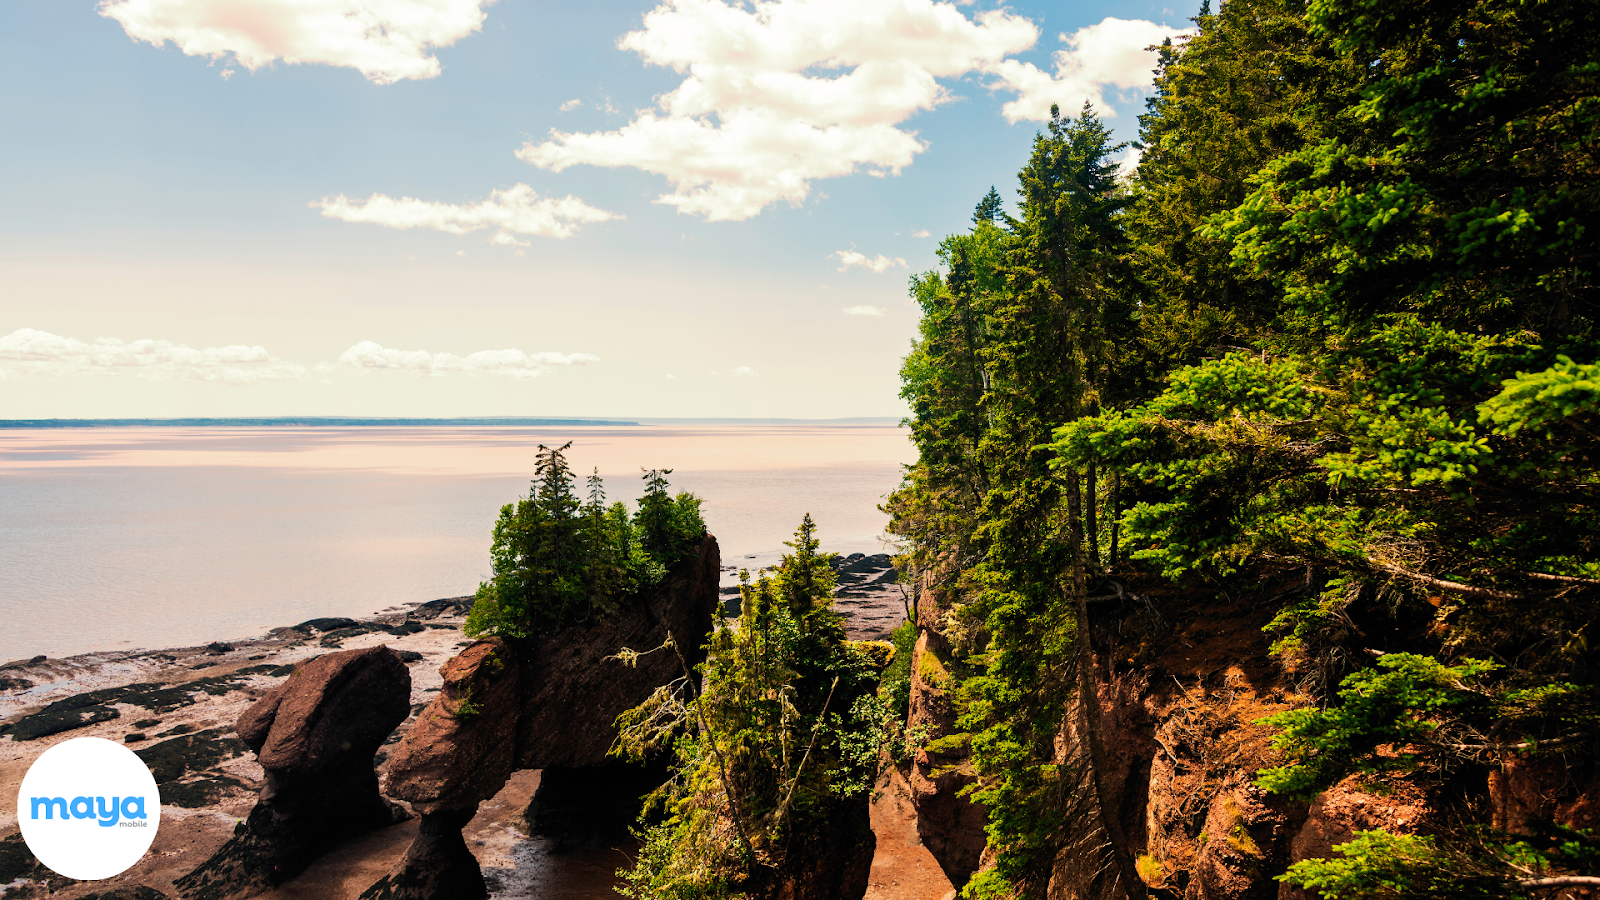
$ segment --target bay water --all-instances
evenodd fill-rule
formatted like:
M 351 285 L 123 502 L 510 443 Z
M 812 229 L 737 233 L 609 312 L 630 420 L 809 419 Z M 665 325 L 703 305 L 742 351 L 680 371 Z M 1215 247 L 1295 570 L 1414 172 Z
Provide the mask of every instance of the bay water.
M 0 662 L 40 654 L 57 657 L 102 650 L 174 647 L 259 636 L 272 628 L 322 616 L 363 616 L 406 603 L 470 594 L 489 575 L 491 529 L 501 506 L 527 494 L 538 446 L 573 443 L 566 456 L 580 479 L 598 467 L 610 499 L 633 503 L 643 490 L 639 467 L 670 468 L 673 488 L 699 494 L 709 530 L 719 539 L 725 566 L 773 563 L 805 513 L 813 515 L 827 551 L 883 553 L 887 518 L 877 508 L 915 454 L 905 429 L 890 425 L 755 424 L 477 428 L 321 428 L 269 427 L 8 429 L 0 432 Z

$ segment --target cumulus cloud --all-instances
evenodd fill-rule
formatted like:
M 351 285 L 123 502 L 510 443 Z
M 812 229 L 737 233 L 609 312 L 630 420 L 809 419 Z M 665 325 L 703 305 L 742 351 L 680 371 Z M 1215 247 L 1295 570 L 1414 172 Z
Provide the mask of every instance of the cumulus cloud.
M 930 232 L 927 230 L 917 230 L 912 233 L 913 238 L 926 238 L 930 236 Z
M 1156 62 L 1156 52 L 1145 49 L 1165 40 L 1193 33 L 1193 28 L 1177 29 L 1142 20 L 1128 20 L 1109 17 L 1100 22 L 1058 37 L 1065 46 L 1054 54 L 1054 73 L 1047 73 L 1031 63 L 1008 59 L 989 66 L 988 71 L 999 78 L 990 87 L 1015 92 L 1018 96 L 1002 106 L 1002 114 L 1012 123 L 1022 120 L 1048 121 L 1050 105 L 1057 104 L 1064 115 L 1076 115 L 1084 102 L 1092 102 L 1103 117 L 1115 117 L 1118 111 L 1104 100 L 1103 89 L 1108 86 L 1120 89 L 1150 86 Z
M 758 373 L 753 368 L 742 366 L 734 369 L 733 374 L 737 377 L 757 377 Z
M 899 124 L 913 114 L 949 101 L 951 95 L 936 79 L 985 69 L 1034 44 L 1039 33 L 1031 21 L 1003 10 L 983 11 L 970 18 L 953 3 L 933 0 L 773 0 L 746 5 L 715 0 L 667 0 L 646 15 L 643 28 L 621 37 L 619 47 L 639 54 L 647 63 L 671 68 L 686 76 L 677 88 L 658 98 L 658 109 L 642 111 L 627 125 L 614 131 L 590 133 L 551 132 L 551 140 L 524 144 L 518 157 L 555 172 L 575 165 L 630 166 L 667 177 L 674 189 L 657 200 L 710 221 L 747 219 L 780 200 L 799 206 L 809 194 L 811 181 L 864 171 L 874 175 L 898 174 L 926 145 Z
M 429 228 L 460 235 L 488 227 L 497 229 L 490 242 L 494 244 L 528 246 L 514 238 L 515 234 L 560 238 L 571 237 L 583 224 L 622 219 L 621 215 L 589 206 L 573 196 L 541 199 L 529 185 L 519 183 L 510 189 L 493 191 L 489 199 L 475 204 L 454 204 L 375 194 L 364 201 L 353 201 L 341 195 L 312 202 L 311 207 L 321 209 L 323 216 L 349 222 L 376 224 L 396 229 Z
M 581 99 L 575 98 L 564 102 L 560 106 L 560 111 L 564 112 L 579 108 L 582 104 Z
M 338 364 L 345 368 L 365 371 L 394 370 L 417 375 L 441 376 L 456 373 L 472 375 L 491 374 L 520 379 L 536 378 L 555 366 L 581 365 L 599 361 L 599 357 L 582 353 L 569 354 L 544 352 L 530 354 L 515 349 L 480 351 L 464 356 L 420 350 L 401 350 L 388 348 L 371 341 L 363 341 L 342 352 Z
M 235 345 L 197 349 L 163 340 L 136 340 L 130 342 L 104 337 L 87 342 L 25 327 L 0 338 L 0 380 L 17 377 L 46 377 L 129 374 L 155 381 L 186 380 L 240 384 L 303 378 L 307 369 L 272 356 L 261 346 Z
M 837 270 L 843 272 L 852 267 L 858 267 L 880 274 L 893 267 L 906 267 L 908 263 L 902 258 L 889 258 L 881 254 L 870 258 L 861 253 L 851 250 L 843 250 L 830 254 L 830 258 L 837 257 L 841 263 Z
M 1032 21 L 1002 9 L 965 13 L 961 2 L 919 0 L 665 0 L 645 16 L 642 28 L 622 36 L 618 47 L 685 76 L 678 86 L 617 130 L 587 133 L 552 130 L 548 140 L 526 142 L 516 155 L 542 168 L 558 172 L 572 166 L 633 167 L 666 177 L 673 189 L 656 200 L 709 221 L 748 219 L 774 203 L 803 204 L 816 180 L 863 172 L 879 176 L 899 174 L 927 146 L 902 123 L 916 112 L 935 108 L 953 98 L 939 80 L 975 73 L 995 76 L 989 87 L 1018 94 L 1002 110 L 1009 120 L 1046 119 L 1052 102 L 1070 114 L 1090 99 L 1111 117 L 1102 89 L 1149 85 L 1155 57 L 1143 48 L 1184 32 L 1147 22 L 1110 18 L 1061 38 L 1066 47 L 1055 55 L 1054 73 L 1009 57 L 1033 47 L 1040 33 Z
M 849 307 L 842 310 L 846 315 L 858 316 L 881 317 L 885 316 L 886 310 L 872 305 L 861 305 L 859 306 Z
M 101 0 L 99 13 L 120 23 L 131 38 L 161 47 L 168 39 L 187 55 L 231 60 L 252 71 L 275 62 L 324 64 L 352 68 L 376 84 L 389 84 L 404 79 L 428 79 L 440 74 L 441 66 L 432 49 L 449 46 L 479 30 L 486 16 L 484 9 L 494 0 Z

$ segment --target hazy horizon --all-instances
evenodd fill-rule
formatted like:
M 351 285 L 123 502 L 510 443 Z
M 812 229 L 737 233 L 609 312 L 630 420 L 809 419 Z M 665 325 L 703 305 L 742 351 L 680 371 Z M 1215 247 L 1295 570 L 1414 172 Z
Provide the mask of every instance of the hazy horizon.
M 609 498 L 633 503 L 642 490 L 640 467 L 671 469 L 672 488 L 699 494 L 708 528 L 719 540 L 725 564 L 759 565 L 774 558 L 806 512 L 813 515 L 827 550 L 879 553 L 887 516 L 876 508 L 916 455 L 905 428 L 887 425 L 722 425 L 665 427 L 568 426 L 540 428 L 208 428 L 18 429 L 0 431 L 0 616 L 0 661 L 43 653 L 54 656 L 97 650 L 170 647 L 258 636 L 268 629 L 323 615 L 362 616 L 392 605 L 470 594 L 489 573 L 490 532 L 500 507 L 528 494 L 538 444 L 573 443 L 567 459 L 580 477 L 598 468 Z

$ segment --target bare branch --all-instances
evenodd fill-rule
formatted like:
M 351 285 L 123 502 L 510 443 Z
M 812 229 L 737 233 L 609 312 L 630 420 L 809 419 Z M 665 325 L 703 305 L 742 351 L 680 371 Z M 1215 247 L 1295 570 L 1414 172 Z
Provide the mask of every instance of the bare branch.
M 777 826 L 788 807 L 794 790 L 797 785 L 816 742 L 817 737 L 825 721 L 826 713 L 839 680 L 837 675 L 833 681 L 830 691 L 825 701 L 806 751 L 797 767 L 786 794 L 773 819 L 773 827 Z
M 1365 560 L 1374 567 L 1385 572 L 1433 586 L 1445 590 L 1475 596 L 1480 596 L 1492 599 L 1512 601 L 1526 599 L 1525 595 L 1488 588 L 1477 587 L 1436 578 L 1389 565 L 1369 557 Z
M 1590 738 L 1595 732 L 1584 732 L 1546 740 L 1533 740 L 1517 743 L 1466 744 L 1444 743 L 1439 744 L 1446 748 L 1465 752 L 1503 750 L 1526 750 L 1568 745 Z
M 1561 876 L 1555 877 L 1529 879 L 1515 882 L 1517 887 L 1525 889 L 1544 889 L 1570 887 L 1583 887 L 1600 886 L 1600 876 Z
M 1594 586 L 1600 586 L 1600 580 L 1569 576 L 1556 575 L 1536 572 L 1524 573 L 1527 577 L 1564 583 Z

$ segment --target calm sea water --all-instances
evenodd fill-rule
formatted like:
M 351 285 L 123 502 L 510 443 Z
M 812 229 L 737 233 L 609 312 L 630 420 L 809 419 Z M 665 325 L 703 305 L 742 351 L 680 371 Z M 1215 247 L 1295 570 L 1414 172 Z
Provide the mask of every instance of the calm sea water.
M 96 650 L 181 646 L 262 635 L 267 629 L 325 615 L 361 616 L 403 603 L 470 594 L 488 574 L 490 529 L 501 505 L 527 493 L 537 445 L 573 442 L 568 459 L 582 475 L 598 466 L 610 498 L 632 501 L 641 493 L 640 466 L 672 468 L 673 487 L 701 495 L 708 527 L 720 540 L 725 564 L 769 562 L 807 511 L 813 514 L 827 550 L 880 553 L 886 519 L 876 508 L 915 454 L 903 429 L 889 426 L 749 426 L 546 428 L 219 428 L 83 429 L 0 431 L 0 661 L 42 653 L 59 657 Z

